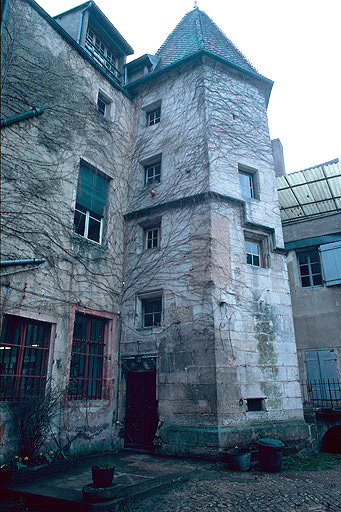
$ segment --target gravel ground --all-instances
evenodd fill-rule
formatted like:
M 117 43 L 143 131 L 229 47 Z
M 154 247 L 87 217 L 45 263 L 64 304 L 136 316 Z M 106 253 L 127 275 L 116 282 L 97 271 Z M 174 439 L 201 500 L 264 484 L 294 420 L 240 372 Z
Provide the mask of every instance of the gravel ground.
M 133 504 L 129 509 L 135 512 L 195 512 L 200 511 L 223 512 L 341 512 L 341 464 L 333 468 L 316 471 L 288 471 L 272 474 L 251 471 L 244 473 L 228 471 L 216 466 L 209 467 L 204 471 L 200 470 L 186 482 L 178 484 L 160 494 L 148 498 L 141 502 Z

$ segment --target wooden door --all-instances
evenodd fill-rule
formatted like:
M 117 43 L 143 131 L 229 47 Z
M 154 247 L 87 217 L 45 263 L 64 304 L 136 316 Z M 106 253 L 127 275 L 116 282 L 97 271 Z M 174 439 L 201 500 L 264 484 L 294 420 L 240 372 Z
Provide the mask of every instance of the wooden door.
M 156 386 L 156 372 L 130 372 L 126 374 L 127 378 L 126 387 L 126 407 L 125 430 L 125 447 L 150 450 L 154 449 L 153 442 L 157 427 L 158 420 L 157 413 Z

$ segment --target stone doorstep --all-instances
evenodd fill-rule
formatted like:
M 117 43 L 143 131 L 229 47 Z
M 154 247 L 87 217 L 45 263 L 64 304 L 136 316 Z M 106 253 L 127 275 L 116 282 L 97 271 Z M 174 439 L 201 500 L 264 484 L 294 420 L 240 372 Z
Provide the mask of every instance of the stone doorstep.
M 38 512 L 53 512 L 57 511 L 70 512 L 106 511 L 119 510 L 122 505 L 129 501 L 137 501 L 150 495 L 155 494 L 173 485 L 187 480 L 195 471 L 173 473 L 159 477 L 150 478 L 146 481 L 141 482 L 126 487 L 122 486 L 117 486 L 117 497 L 113 500 L 101 503 L 85 503 L 80 496 L 80 500 L 69 499 L 62 497 L 50 496 L 43 494 L 16 489 L 0 489 L 0 500 L 5 499 L 16 499 L 20 498 L 27 506 Z

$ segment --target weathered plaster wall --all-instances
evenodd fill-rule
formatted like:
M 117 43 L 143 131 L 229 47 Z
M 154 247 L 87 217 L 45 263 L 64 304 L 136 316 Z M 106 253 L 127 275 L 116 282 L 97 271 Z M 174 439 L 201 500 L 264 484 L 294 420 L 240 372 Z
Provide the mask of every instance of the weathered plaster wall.
M 305 359 L 305 350 L 316 350 L 333 349 L 335 353 L 338 375 L 341 375 L 341 317 L 340 313 L 341 297 L 341 290 L 339 286 L 328 287 L 324 286 L 301 288 L 296 251 L 290 251 L 287 258 L 289 276 L 297 347 L 298 352 L 300 375 L 303 381 L 307 381 L 307 373 Z M 315 236 L 318 236 L 319 232 L 315 232 Z
M 91 314 L 109 315 L 112 328 L 107 338 L 111 362 L 106 363 L 106 384 L 111 396 L 105 400 L 72 403 L 63 413 L 60 423 L 70 438 L 87 428 L 87 434 L 80 433 L 70 448 L 74 451 L 97 449 L 104 444 L 110 445 L 117 380 L 117 352 L 115 316 L 119 310 L 123 257 L 123 212 L 126 204 L 127 178 L 131 125 L 131 102 L 64 41 L 43 18 L 25 2 L 18 0 L 9 5 L 4 27 L 3 56 L 2 62 L 3 84 L 2 118 L 36 107 L 42 107 L 46 110 L 39 118 L 19 123 L 2 131 L 2 145 L 7 148 L 2 161 L 3 194 L 2 209 L 2 259 L 46 258 L 46 263 L 37 267 L 9 267 L 2 280 L 2 313 L 45 321 L 56 327 L 50 343 L 48 374 L 61 389 L 68 385 L 74 313 L 75 308 Z M 85 160 L 110 177 L 105 224 L 104 243 L 100 246 L 73 233 L 73 222 L 80 158 Z M 112 102 L 110 120 L 105 120 L 97 110 L 97 96 L 99 88 Z M 8 441 L 9 428 L 5 428 L 1 449 L 16 450 Z

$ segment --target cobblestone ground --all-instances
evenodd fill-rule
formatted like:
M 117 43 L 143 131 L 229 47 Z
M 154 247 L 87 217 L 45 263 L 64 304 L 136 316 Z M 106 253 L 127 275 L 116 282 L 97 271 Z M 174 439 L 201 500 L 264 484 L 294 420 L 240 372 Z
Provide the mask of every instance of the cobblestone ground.
M 135 512 L 195 512 L 199 511 L 222 512 L 341 512 L 341 465 L 332 469 L 317 471 L 292 471 L 270 474 L 253 471 L 245 473 L 232 472 L 217 468 L 213 466 L 204 471 L 199 471 L 189 481 L 174 486 L 161 494 L 150 497 L 141 502 L 132 505 L 131 510 Z

